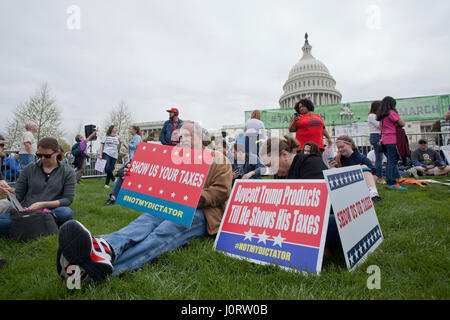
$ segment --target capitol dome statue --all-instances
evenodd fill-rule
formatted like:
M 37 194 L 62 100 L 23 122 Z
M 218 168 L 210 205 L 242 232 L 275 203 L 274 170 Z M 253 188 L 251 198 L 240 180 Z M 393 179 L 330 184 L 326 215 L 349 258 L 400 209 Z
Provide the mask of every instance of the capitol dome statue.
M 308 43 L 308 35 L 306 32 L 304 46 L 302 47 L 303 55 L 299 62 L 293 66 L 289 73 L 289 76 L 283 87 L 284 92 L 279 101 L 280 106 L 282 109 L 294 107 L 295 103 L 305 96 L 310 95 L 309 99 L 316 105 L 339 104 L 342 97 L 341 93 L 335 89 L 336 82 L 329 72 L 328 68 L 320 61 L 313 57 L 311 53 L 312 46 Z

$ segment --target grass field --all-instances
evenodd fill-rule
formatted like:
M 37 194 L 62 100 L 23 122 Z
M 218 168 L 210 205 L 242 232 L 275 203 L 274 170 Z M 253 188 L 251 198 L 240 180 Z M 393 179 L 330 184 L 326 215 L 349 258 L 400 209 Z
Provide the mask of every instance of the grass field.
M 83 285 L 80 290 L 69 290 L 60 279 L 56 271 L 57 234 L 27 243 L 15 243 L 0 237 L 0 257 L 8 258 L 9 264 L 0 270 L 0 299 L 230 299 L 396 299 L 449 299 L 449 264 L 450 188 L 442 185 L 431 185 L 425 188 L 413 185 L 407 192 L 388 191 L 383 187 L 379 187 L 382 203 L 376 203 L 376 211 L 385 239 L 376 252 L 369 256 L 368 260 L 353 272 L 348 272 L 342 254 L 324 261 L 320 276 L 285 271 L 275 266 L 262 266 L 231 258 L 213 250 L 214 237 L 196 239 L 183 247 L 166 254 L 139 270 L 125 273 L 95 285 Z M 102 207 L 109 191 L 103 188 L 103 180 L 86 180 L 77 188 L 75 200 L 71 206 L 75 213 L 75 218 L 88 227 L 94 235 L 103 234 L 118 230 L 136 218 L 141 213 L 119 206 Z M 367 289 L 368 274 L 366 269 L 371 265 L 377 265 L 381 272 L 381 289 Z M 443 182 L 448 178 L 437 178 Z

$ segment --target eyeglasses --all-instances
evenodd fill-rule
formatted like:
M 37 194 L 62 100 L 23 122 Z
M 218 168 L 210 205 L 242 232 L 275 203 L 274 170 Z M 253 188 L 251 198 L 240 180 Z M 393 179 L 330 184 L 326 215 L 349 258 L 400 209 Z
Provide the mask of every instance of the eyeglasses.
M 426 146 L 427 142 L 419 142 L 419 144 L 425 144 Z
M 51 158 L 52 155 L 56 153 L 57 152 L 54 152 L 50 154 L 46 154 L 36 153 L 36 157 L 40 158 L 45 157 L 47 159 Z

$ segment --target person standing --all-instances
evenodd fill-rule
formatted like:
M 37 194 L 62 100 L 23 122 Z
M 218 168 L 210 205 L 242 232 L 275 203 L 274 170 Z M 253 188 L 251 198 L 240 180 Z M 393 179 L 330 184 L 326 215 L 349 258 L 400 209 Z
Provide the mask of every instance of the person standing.
M 129 153 L 129 160 L 130 162 L 133 157 L 135 152 L 140 142 L 142 142 L 142 133 L 139 126 L 132 126 L 130 129 L 130 133 L 132 136 L 127 146 L 125 146 L 127 149 Z
M 370 138 L 370 142 L 373 148 L 375 156 L 375 164 L 373 172 L 372 172 L 375 177 L 376 175 L 376 181 L 381 184 L 385 184 L 382 173 L 382 165 L 383 153 L 381 149 L 380 143 L 381 137 L 381 132 L 379 122 L 376 115 L 377 111 L 380 107 L 381 103 L 380 101 L 373 101 L 368 116 L 368 123 Z
M 396 109 L 396 100 L 390 96 L 386 96 L 381 102 L 380 107 L 377 112 L 377 118 L 376 120 L 380 122 L 381 138 L 381 142 L 384 146 L 384 152 L 386 155 L 387 160 L 386 171 L 386 181 L 388 189 L 405 191 L 408 188 L 400 186 L 397 181 L 400 177 L 398 169 L 398 165 L 399 157 L 397 147 L 397 131 L 396 127 L 402 127 L 406 124 L 400 117 Z
M 86 165 L 86 159 L 88 158 L 87 149 L 87 142 L 91 141 L 94 137 L 97 131 L 95 130 L 85 139 L 83 135 L 78 134 L 75 138 L 76 143 L 72 147 L 72 153 L 75 157 L 74 164 L 76 171 L 76 183 L 81 185 L 81 178 L 85 169 Z
M 261 114 L 260 110 L 254 110 L 251 114 L 250 118 L 246 121 L 244 130 L 245 136 L 245 152 L 249 154 L 253 154 L 258 155 L 259 151 L 260 139 L 264 137 L 265 126 L 261 119 Z
M 130 129 L 130 133 L 132 136 L 128 145 L 127 148 L 129 152 L 128 162 L 124 164 L 126 165 L 130 163 L 139 144 L 142 140 L 142 133 L 139 126 L 132 126 Z M 120 191 L 124 179 L 123 174 L 123 168 L 118 171 L 117 175 L 118 177 L 114 183 L 113 187 L 109 195 L 108 199 L 104 204 L 105 206 L 114 205 Z
M 116 125 L 111 125 L 108 129 L 106 135 L 102 138 L 101 143 L 99 154 L 99 158 L 107 161 L 105 168 L 106 175 L 105 188 L 110 188 L 109 183 L 111 181 L 115 181 L 113 172 L 115 167 L 115 164 L 118 158 L 118 153 L 120 149 L 121 142 L 117 135 L 118 129 Z
M 304 144 L 311 141 L 318 145 L 322 152 L 324 151 L 323 137 L 325 136 L 328 142 L 328 145 L 332 145 L 332 141 L 325 127 L 323 120 L 320 115 L 311 113 L 314 111 L 314 104 L 308 99 L 302 99 L 294 105 L 296 113 L 289 126 L 289 132 L 296 132 L 296 138 L 300 145 L 298 151 L 302 150 Z
M 35 154 L 37 150 L 37 146 L 36 141 L 34 135 L 37 131 L 37 126 L 33 123 L 28 123 L 25 127 L 26 131 L 23 135 L 21 141 L 19 149 L 19 161 L 22 171 L 26 165 L 35 161 Z
M 173 146 L 177 145 L 179 141 L 178 134 L 179 130 L 183 124 L 183 121 L 179 117 L 179 112 L 177 108 L 172 108 L 165 111 L 169 112 L 169 119 L 164 124 L 160 136 L 160 140 L 163 145 L 169 145 Z

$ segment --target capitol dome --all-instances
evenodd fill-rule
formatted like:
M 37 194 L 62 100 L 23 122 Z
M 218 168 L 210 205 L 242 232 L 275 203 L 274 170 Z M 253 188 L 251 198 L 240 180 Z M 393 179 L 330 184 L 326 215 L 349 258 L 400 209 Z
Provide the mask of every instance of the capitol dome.
M 339 104 L 342 97 L 341 93 L 335 89 L 336 82 L 325 65 L 320 61 L 313 57 L 311 53 L 312 46 L 308 43 L 308 34 L 305 34 L 305 45 L 302 47 L 303 55 L 299 62 L 292 67 L 289 73 L 288 79 L 285 83 L 283 87 L 284 92 L 279 101 L 280 107 L 284 109 L 294 107 L 295 103 L 308 94 L 315 105 Z

